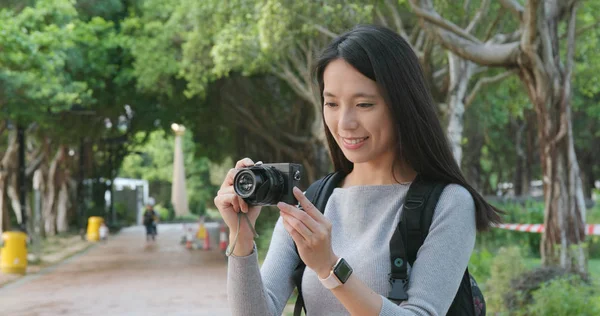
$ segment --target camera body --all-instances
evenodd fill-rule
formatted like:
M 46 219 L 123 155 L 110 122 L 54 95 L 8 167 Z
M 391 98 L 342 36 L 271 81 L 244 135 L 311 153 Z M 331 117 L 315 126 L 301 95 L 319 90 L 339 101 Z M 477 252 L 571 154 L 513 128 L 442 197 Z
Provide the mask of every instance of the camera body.
M 279 202 L 284 202 L 291 205 L 297 205 L 298 201 L 294 196 L 292 190 L 294 186 L 298 186 L 302 177 L 303 166 L 299 164 L 289 163 L 279 163 L 265 164 L 257 163 L 256 165 L 240 169 L 234 177 L 233 186 L 236 193 L 239 196 L 250 206 L 260 206 L 275 205 Z

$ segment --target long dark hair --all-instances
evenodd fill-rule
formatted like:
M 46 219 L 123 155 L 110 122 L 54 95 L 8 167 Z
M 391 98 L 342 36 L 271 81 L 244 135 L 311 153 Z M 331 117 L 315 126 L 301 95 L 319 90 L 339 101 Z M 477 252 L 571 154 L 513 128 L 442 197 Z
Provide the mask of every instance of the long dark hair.
M 324 70 L 329 63 L 340 58 L 344 60 L 365 76 L 376 82 L 380 88 L 394 120 L 396 139 L 396 157 L 406 162 L 419 174 L 426 178 L 459 184 L 470 192 L 475 202 L 477 229 L 481 231 L 488 229 L 492 223 L 500 223 L 502 211 L 489 204 L 465 179 L 451 151 L 444 132 L 436 113 L 433 99 L 424 79 L 423 73 L 417 57 L 407 42 L 399 35 L 387 28 L 373 25 L 360 25 L 333 40 L 320 56 L 313 70 L 319 86 L 322 104 L 324 103 L 323 94 L 324 85 L 323 80 Z M 349 174 L 354 166 L 345 156 L 327 127 L 323 118 L 323 125 L 335 170 Z

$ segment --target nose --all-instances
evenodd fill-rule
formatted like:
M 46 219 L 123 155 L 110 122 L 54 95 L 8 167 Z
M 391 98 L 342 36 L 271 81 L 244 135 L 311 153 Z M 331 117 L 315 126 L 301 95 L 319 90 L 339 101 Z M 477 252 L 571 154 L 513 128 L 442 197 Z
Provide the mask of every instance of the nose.
M 338 128 L 341 130 L 353 130 L 357 128 L 359 126 L 355 111 L 354 111 L 353 107 L 343 107 L 343 110 L 341 111 L 338 123 Z

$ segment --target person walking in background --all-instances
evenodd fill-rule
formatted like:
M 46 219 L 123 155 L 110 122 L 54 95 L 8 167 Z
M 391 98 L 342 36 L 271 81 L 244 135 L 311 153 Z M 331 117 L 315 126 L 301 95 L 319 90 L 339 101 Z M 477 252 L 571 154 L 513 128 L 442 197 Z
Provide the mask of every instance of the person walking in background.
M 157 213 L 153 209 L 152 205 L 148 204 L 144 213 L 143 218 L 143 225 L 145 226 L 146 230 L 146 240 L 148 241 L 152 240 L 153 242 L 157 233 L 156 228 Z

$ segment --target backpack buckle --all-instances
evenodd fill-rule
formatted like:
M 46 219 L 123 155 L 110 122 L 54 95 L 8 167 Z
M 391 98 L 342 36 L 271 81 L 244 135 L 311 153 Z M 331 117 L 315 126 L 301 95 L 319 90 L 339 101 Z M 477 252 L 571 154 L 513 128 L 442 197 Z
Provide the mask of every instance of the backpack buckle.
M 392 287 L 388 296 L 388 300 L 389 299 L 398 303 L 399 303 L 408 299 L 408 295 L 406 291 L 407 285 L 408 283 L 406 279 L 402 279 L 390 278 L 390 282 Z

